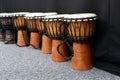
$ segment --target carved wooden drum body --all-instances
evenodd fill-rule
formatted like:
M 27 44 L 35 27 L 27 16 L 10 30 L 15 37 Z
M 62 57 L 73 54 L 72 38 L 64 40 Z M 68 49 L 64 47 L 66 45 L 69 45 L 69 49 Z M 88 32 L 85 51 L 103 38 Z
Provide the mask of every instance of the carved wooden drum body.
M 65 15 L 68 15 L 66 14 L 62 15 L 59 15 L 47 16 L 44 18 L 44 22 L 46 30 L 46 33 L 48 37 L 52 39 L 52 60 L 55 62 L 63 62 L 67 60 L 65 59 L 64 58 L 64 57 L 59 54 L 58 55 L 57 46 L 64 41 L 64 37 L 63 39 L 65 32 L 65 26 L 63 21 L 62 21 Z M 68 56 L 68 53 L 66 44 L 65 44 L 61 46 L 60 49 L 61 52 L 64 53 L 65 56 Z
M 52 50 L 52 40 L 47 36 L 46 31 L 46 30 L 43 20 L 44 17 L 50 15 L 55 15 L 58 13 L 54 12 L 47 12 L 49 13 L 44 13 L 35 17 L 36 18 L 36 22 L 37 28 L 40 33 L 42 37 L 42 52 L 45 54 L 51 54 Z
M 84 14 L 75 14 L 68 16 L 65 17 L 64 21 L 67 22 L 67 36 L 69 39 L 70 40 L 73 42 L 73 46 L 74 56 L 72 58 L 71 62 L 71 66 L 73 69 L 80 70 L 87 70 L 92 68 L 92 61 L 90 53 L 91 53 L 89 43 L 90 38 L 91 38 L 94 33 L 95 27 L 96 14 L 92 13 L 86 13 Z
M 41 35 L 39 33 L 37 28 L 35 16 L 43 14 L 41 13 L 29 13 L 31 14 L 26 14 L 24 18 L 25 18 L 28 31 L 30 32 L 30 47 L 33 48 L 40 48 L 40 42 L 42 39 L 41 40 Z
M 16 13 L 13 13 L 14 19 L 13 18 L 14 26 L 18 31 L 17 34 L 17 45 L 22 47 L 23 46 L 28 46 L 29 41 L 28 36 L 27 29 L 26 31 L 27 26 L 26 28 L 26 23 L 24 17 L 27 13 L 28 15 L 28 12 L 20 12 Z

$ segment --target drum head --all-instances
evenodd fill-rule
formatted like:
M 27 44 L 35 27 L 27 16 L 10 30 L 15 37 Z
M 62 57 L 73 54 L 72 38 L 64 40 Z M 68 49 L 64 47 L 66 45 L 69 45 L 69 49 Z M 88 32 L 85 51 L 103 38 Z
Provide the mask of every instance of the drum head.
M 10 13 L 2 13 L 1 12 L 0 17 L 12 17 L 12 14 Z
M 75 21 L 87 21 L 91 20 L 89 21 L 96 20 L 97 16 L 96 14 L 92 13 L 83 13 L 79 14 L 72 14 L 68 16 L 63 17 L 66 18 L 63 20 L 69 22 L 72 21 L 74 22 Z
M 44 17 L 43 20 L 44 21 L 58 21 L 59 19 L 59 21 L 63 20 L 64 17 L 70 15 L 68 14 L 62 14 L 58 15 L 49 15 Z
M 11 14 L 16 17 L 19 16 L 23 16 L 27 14 L 29 14 L 29 12 L 16 12 Z
M 69 39 L 74 42 L 78 42 L 82 43 L 89 42 L 89 40 L 94 33 L 95 25 L 95 21 L 93 20 L 96 20 L 96 16 L 97 18 L 96 14 L 92 13 L 85 13 L 83 14 L 72 14 L 68 16 L 65 16 L 65 17 L 64 21 L 68 22 L 67 27 L 67 34 L 66 34 Z

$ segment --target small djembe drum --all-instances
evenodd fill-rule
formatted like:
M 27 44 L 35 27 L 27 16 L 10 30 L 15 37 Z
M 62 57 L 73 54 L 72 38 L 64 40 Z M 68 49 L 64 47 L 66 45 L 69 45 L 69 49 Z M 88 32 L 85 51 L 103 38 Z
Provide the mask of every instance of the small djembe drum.
M 65 27 L 63 21 L 62 21 L 65 15 L 68 15 L 66 14 L 62 15 L 61 13 L 61 15 L 57 15 L 49 16 L 44 17 L 43 21 L 44 20 L 45 27 L 46 29 L 46 33 L 48 37 L 52 39 L 52 60 L 55 62 L 65 62 L 66 60 L 63 56 L 58 53 L 57 48 L 57 47 L 59 44 L 64 42 L 64 37 L 63 39 L 65 32 Z M 67 48 L 67 46 L 68 45 L 64 44 L 62 45 L 61 45 L 60 49 L 59 49 L 61 53 L 63 53 L 64 56 L 69 56 Z
M 40 33 L 40 34 L 42 37 L 42 53 L 47 54 L 51 54 L 52 50 L 52 40 L 45 34 L 46 30 L 44 24 L 45 23 L 41 20 L 46 16 L 51 15 L 55 15 L 58 13 L 54 12 L 48 12 L 50 13 L 46 13 L 36 16 L 35 19 L 36 17 L 36 22 L 37 28 Z
M 17 45 L 23 47 L 24 46 L 28 46 L 29 45 L 29 41 L 28 34 L 26 28 L 27 28 L 26 25 L 24 17 L 25 14 L 28 14 L 28 12 L 19 12 L 17 13 L 13 13 L 14 19 L 13 17 L 14 26 L 18 32 L 17 33 Z
M 67 22 L 67 35 L 68 39 L 70 39 L 73 43 L 73 49 L 74 53 L 71 61 L 71 67 L 76 70 L 87 70 L 92 68 L 93 67 L 92 63 L 91 54 L 89 43 L 89 41 L 93 34 L 95 29 L 95 26 L 96 14 L 88 13 L 84 14 L 78 14 L 74 15 L 76 14 L 70 16 L 66 16 L 64 20 L 65 21 Z
M 4 41 L 4 31 L 2 27 L 1 21 L 2 19 L 2 15 L 6 13 L 0 13 L 0 41 Z
M 43 13 L 37 13 L 39 14 L 35 13 L 31 13 L 26 15 L 25 16 L 27 27 L 30 32 L 30 47 L 32 48 L 36 48 L 36 49 L 40 47 L 40 43 L 42 39 L 41 40 L 41 35 L 39 33 L 37 28 L 35 16 L 42 14 Z
M 12 20 L 13 18 L 12 14 L 8 13 L 5 13 L 0 15 L 1 19 L 1 25 L 2 27 L 5 31 L 5 41 L 3 41 L 7 44 L 8 43 L 15 43 L 15 29 L 14 29 Z

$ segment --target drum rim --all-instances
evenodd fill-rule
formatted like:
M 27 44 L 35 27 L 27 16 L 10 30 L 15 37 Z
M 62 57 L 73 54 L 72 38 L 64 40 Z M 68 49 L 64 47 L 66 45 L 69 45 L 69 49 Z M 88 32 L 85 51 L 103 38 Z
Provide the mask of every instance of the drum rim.
M 47 16 L 43 18 L 43 21 L 62 21 L 66 15 L 68 16 L 70 14 L 59 14 L 57 15 L 53 15 Z
M 11 13 L 13 17 L 23 16 L 30 13 L 31 12 L 13 12 L 15 13 Z
M 75 22 L 78 21 L 76 22 L 80 21 L 78 22 L 89 21 L 93 21 L 97 20 L 97 15 L 96 17 L 92 17 L 84 18 L 64 18 L 63 21 L 66 22 Z
M 2 13 L 4 14 L 0 14 L 1 19 L 2 18 L 7 18 L 12 17 L 14 16 L 10 13 Z
M 71 15 L 66 17 L 66 15 L 64 19 L 63 21 L 69 22 L 82 21 L 92 21 L 97 19 L 97 15 L 94 13 L 80 13 L 76 14 L 69 14 Z M 73 16 L 74 16 L 74 17 L 73 18 Z

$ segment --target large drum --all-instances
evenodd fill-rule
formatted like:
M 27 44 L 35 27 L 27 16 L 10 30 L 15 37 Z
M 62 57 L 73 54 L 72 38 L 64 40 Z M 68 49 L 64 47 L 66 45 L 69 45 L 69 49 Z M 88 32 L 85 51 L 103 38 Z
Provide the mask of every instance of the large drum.
M 26 28 L 27 28 L 26 25 L 24 17 L 25 14 L 28 14 L 28 12 L 19 12 L 17 13 L 13 13 L 14 19 L 13 17 L 14 27 L 18 30 L 17 35 L 17 45 L 22 47 L 23 46 L 28 46 L 29 45 L 29 41 L 28 34 Z
M 71 66 L 73 69 L 80 70 L 87 70 L 92 68 L 93 67 L 92 63 L 91 54 L 89 43 L 90 38 L 91 38 L 94 33 L 95 27 L 96 14 L 90 13 L 87 13 L 83 14 L 79 14 L 68 16 L 65 17 L 64 21 L 67 22 L 67 35 L 68 39 L 72 41 L 73 43 L 73 48 L 74 54 L 71 61 Z
M 26 15 L 25 14 L 25 18 L 28 30 L 30 33 L 30 47 L 33 48 L 39 48 L 40 47 L 40 43 L 42 39 L 41 40 L 41 35 L 39 33 L 37 28 L 35 16 L 41 15 L 43 13 L 37 13 L 39 14 L 35 13 L 31 13 Z
M 1 22 L 0 20 L 2 28 L 5 30 L 5 41 L 6 45 L 8 43 L 15 43 L 15 29 L 14 29 L 12 20 L 13 18 L 12 14 L 8 13 L 4 13 L 0 15 L 0 18 Z
M 45 25 L 46 31 L 47 36 L 52 39 L 52 60 L 55 62 L 63 62 L 67 60 L 57 52 L 57 48 L 58 44 L 62 43 L 64 40 L 65 28 L 66 30 L 63 20 L 64 16 L 68 15 L 66 14 L 62 15 L 60 15 L 46 16 L 43 20 Z M 68 56 L 68 52 L 66 44 L 62 45 L 60 48 L 60 52 L 65 54 L 62 55 Z
M 35 19 L 36 17 L 36 22 L 37 28 L 40 33 L 40 34 L 42 37 L 42 52 L 45 54 L 51 54 L 52 50 L 52 40 L 46 35 L 46 31 L 44 23 L 42 20 L 45 16 L 51 15 L 55 15 L 58 13 L 54 12 L 48 12 L 50 13 L 46 13 L 36 16 Z

